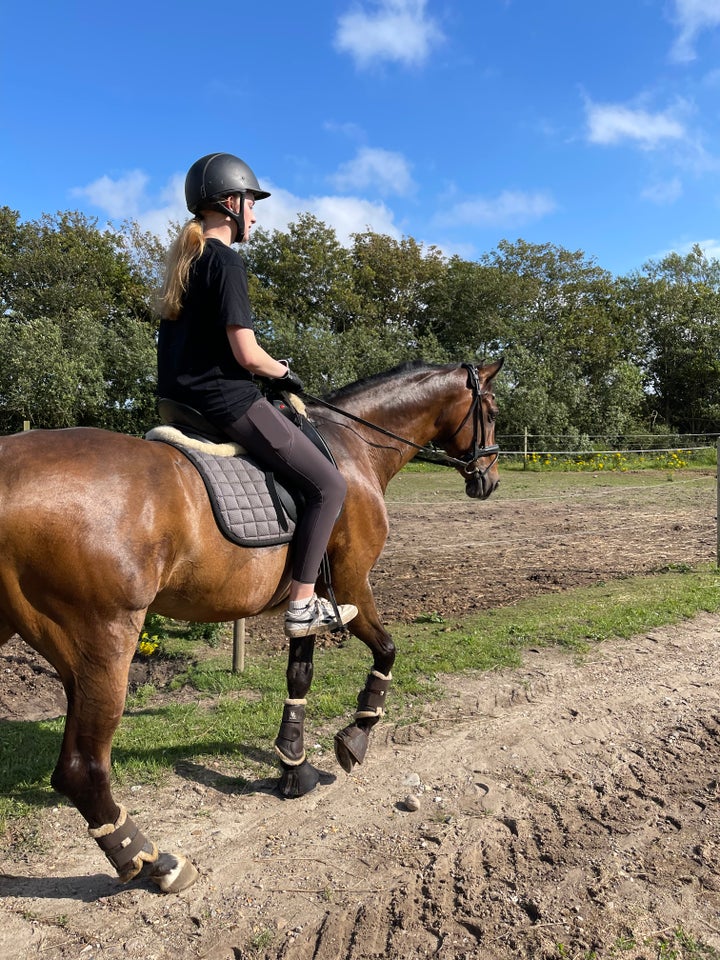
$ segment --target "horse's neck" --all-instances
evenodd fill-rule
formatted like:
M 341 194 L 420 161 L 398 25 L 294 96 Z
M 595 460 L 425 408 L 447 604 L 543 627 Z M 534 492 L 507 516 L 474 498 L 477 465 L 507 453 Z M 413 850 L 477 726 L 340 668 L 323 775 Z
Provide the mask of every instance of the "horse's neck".
M 343 405 L 349 412 L 402 438 L 420 446 L 427 445 L 437 434 L 436 424 L 449 397 L 447 378 L 425 374 L 422 378 L 414 377 L 405 383 L 384 384 L 374 388 L 365 394 L 359 394 Z M 363 427 L 363 435 L 371 445 L 378 476 L 384 489 L 388 483 L 418 452 L 416 447 L 404 444 L 368 427 Z M 418 395 L 421 388 L 422 398 Z

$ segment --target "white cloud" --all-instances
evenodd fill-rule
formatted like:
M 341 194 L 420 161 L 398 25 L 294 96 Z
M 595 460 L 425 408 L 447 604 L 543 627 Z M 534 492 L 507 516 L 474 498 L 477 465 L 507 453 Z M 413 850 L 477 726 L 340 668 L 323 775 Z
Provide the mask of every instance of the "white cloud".
M 716 238 L 708 238 L 710 239 L 688 241 L 684 240 L 673 246 L 660 251 L 649 256 L 648 259 L 654 261 L 660 261 L 673 254 L 677 254 L 683 256 L 689 255 L 695 246 L 699 247 L 707 258 L 711 260 L 720 260 L 720 239 Z
M 668 111 L 653 114 L 643 109 L 634 109 L 618 104 L 600 104 L 588 102 L 586 106 L 588 129 L 588 138 L 590 142 L 605 145 L 615 144 L 625 140 L 635 141 L 647 149 L 654 148 L 663 141 L 682 139 L 687 135 L 683 124 Z
M 171 179 L 161 194 L 159 199 L 164 202 L 161 206 L 149 208 L 140 213 L 136 219 L 144 229 L 153 232 L 164 240 L 171 222 L 184 223 L 190 216 L 186 206 L 184 190 L 185 174 L 176 174 Z
M 267 187 L 273 195 L 256 206 L 257 226 L 269 230 L 283 230 L 302 213 L 309 212 L 328 226 L 334 228 L 340 243 L 348 244 L 352 233 L 368 229 L 400 239 L 401 232 L 394 222 L 394 214 L 384 203 L 351 196 L 321 196 L 300 198 L 267 182 Z M 104 176 L 85 187 L 76 188 L 73 193 L 90 201 L 92 205 L 114 220 L 134 219 L 144 230 L 152 232 L 165 242 L 171 223 L 184 223 L 190 216 L 184 202 L 184 174 L 174 174 L 155 200 L 149 196 L 147 189 L 149 177 L 140 171 L 134 171 L 117 179 Z M 261 176 L 260 181 L 266 186 L 266 180 Z
M 401 232 L 394 222 L 394 213 L 383 203 L 350 196 L 342 197 L 330 195 L 300 198 L 285 190 L 269 186 L 272 196 L 256 206 L 258 226 L 268 230 L 283 230 L 302 213 L 309 213 L 317 217 L 321 222 L 334 229 L 340 243 L 347 245 L 351 242 L 351 235 L 369 229 L 374 232 L 389 235 L 397 239 L 401 238 Z
M 472 197 L 450 206 L 437 221 L 445 226 L 462 225 L 508 227 L 527 223 L 541 218 L 553 212 L 557 207 L 555 201 L 548 193 L 542 192 L 531 193 L 507 190 L 492 198 L 480 197 Z
M 432 48 L 443 40 L 443 35 L 437 23 L 425 14 L 426 0 L 370 0 L 374 9 L 360 7 L 339 17 L 334 46 L 341 52 L 349 53 L 359 67 L 366 67 L 377 61 L 392 61 L 407 65 L 421 65 L 427 58 Z
M 720 68 L 716 68 L 708 71 L 702 78 L 702 83 L 704 87 L 711 89 L 717 89 L 720 85 Z
M 714 239 L 709 239 L 697 241 L 693 244 L 692 243 L 687 245 L 683 252 L 689 253 L 695 245 L 699 246 L 707 258 L 716 260 L 720 259 L 720 239 L 712 238 Z
M 671 51 L 672 58 L 679 62 L 688 62 L 696 58 L 694 44 L 697 37 L 703 30 L 720 26 L 720 0 L 674 0 L 675 8 L 674 20 L 679 28 L 679 33 Z
M 330 178 L 333 185 L 340 191 L 365 190 L 383 195 L 393 194 L 405 196 L 413 192 L 415 186 L 410 171 L 410 166 L 407 161 L 401 154 L 378 148 L 362 147 L 354 158 L 341 166 L 336 174 Z
M 344 122 L 326 121 L 323 125 L 324 129 L 332 133 L 337 133 L 352 141 L 361 142 L 365 137 L 365 132 L 362 126 L 356 123 L 349 121 Z
M 189 217 L 184 198 L 184 175 L 178 174 L 173 176 L 157 198 L 161 203 L 155 207 L 147 192 L 148 175 L 137 169 L 115 180 L 106 175 L 81 188 L 74 188 L 73 195 L 86 198 L 95 207 L 101 210 L 112 219 L 121 221 L 127 219 L 135 220 L 145 230 L 150 231 L 165 240 L 171 221 L 182 222 Z
M 675 202 L 682 196 L 683 190 L 682 181 L 676 177 L 669 180 L 657 182 L 646 187 L 641 193 L 642 198 L 658 205 L 669 205 Z
M 73 195 L 86 198 L 95 206 L 107 212 L 113 218 L 134 218 L 140 209 L 149 177 L 141 171 L 135 169 L 115 181 L 106 175 L 100 178 L 83 188 L 77 188 L 72 191 Z

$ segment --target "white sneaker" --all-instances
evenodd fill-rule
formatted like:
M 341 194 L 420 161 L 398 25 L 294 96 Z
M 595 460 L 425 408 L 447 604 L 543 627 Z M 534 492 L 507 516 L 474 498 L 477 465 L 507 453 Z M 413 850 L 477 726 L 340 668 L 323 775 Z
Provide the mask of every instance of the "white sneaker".
M 329 600 L 314 595 L 307 606 L 298 611 L 288 610 L 285 616 L 285 635 L 291 638 L 322 634 L 335 631 L 340 629 L 357 615 L 358 611 L 357 607 L 351 604 L 338 604 L 339 621 Z

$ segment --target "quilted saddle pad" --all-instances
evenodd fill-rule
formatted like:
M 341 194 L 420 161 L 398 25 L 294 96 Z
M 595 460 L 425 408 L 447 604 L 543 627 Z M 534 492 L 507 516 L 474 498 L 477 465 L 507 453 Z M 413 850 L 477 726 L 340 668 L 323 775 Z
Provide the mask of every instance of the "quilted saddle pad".
M 272 474 L 261 467 L 245 453 L 220 456 L 207 452 L 207 445 L 189 446 L 182 442 L 184 436 L 176 430 L 177 440 L 169 428 L 161 427 L 148 433 L 145 439 L 168 443 L 184 454 L 197 469 L 204 482 L 218 527 L 226 538 L 238 545 L 249 547 L 273 546 L 290 542 L 295 528 L 295 515 L 290 494 L 279 486 Z

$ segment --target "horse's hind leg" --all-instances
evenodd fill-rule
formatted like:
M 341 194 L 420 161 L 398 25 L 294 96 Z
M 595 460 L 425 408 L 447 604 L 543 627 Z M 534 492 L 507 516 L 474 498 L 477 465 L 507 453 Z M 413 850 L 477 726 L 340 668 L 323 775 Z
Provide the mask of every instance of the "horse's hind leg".
M 51 779 L 52 786 L 68 797 L 88 823 L 88 830 L 117 872 L 121 882 L 127 882 L 143 872 L 165 892 L 177 892 L 192 884 L 197 877 L 196 868 L 183 857 L 159 853 L 156 845 L 145 838 L 122 806 L 115 803 L 110 788 L 110 762 L 112 738 L 123 714 L 129 668 L 138 633 L 132 627 L 121 640 L 112 628 L 106 625 L 97 631 L 102 640 L 86 645 L 78 657 L 74 668 L 61 651 L 68 645 L 55 644 L 53 661 L 65 686 L 68 702 L 68 711 L 60 757 Z
M 280 730 L 274 746 L 280 758 L 283 772 L 279 782 L 279 790 L 285 798 L 294 798 L 302 796 L 313 790 L 319 780 L 319 773 L 307 760 L 304 747 L 304 725 L 306 697 L 311 685 L 313 670 L 314 636 L 303 638 L 291 638 L 286 677 L 287 681 L 288 697 L 285 702 Z

